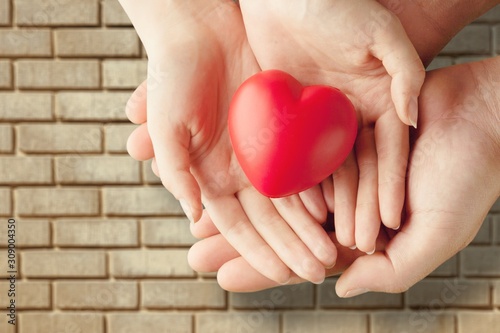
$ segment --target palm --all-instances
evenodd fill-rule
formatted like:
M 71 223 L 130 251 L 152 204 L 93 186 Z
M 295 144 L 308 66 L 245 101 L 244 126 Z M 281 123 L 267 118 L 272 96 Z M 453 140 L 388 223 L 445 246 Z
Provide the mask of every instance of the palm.
M 362 287 L 375 291 L 396 292 L 404 291 L 472 241 L 488 210 L 500 194 L 500 132 L 490 125 L 498 123 L 498 111 L 488 109 L 497 104 L 483 92 L 497 92 L 499 87 L 477 87 L 478 77 L 487 77 L 488 71 L 495 73 L 499 70 L 476 64 L 473 72 L 466 64 L 429 73 L 420 102 L 420 124 L 411 153 L 407 188 L 406 215 L 400 233 L 389 232 L 390 238 L 380 237 L 378 249 L 385 253 L 359 257 L 359 253 L 339 248 L 338 265 L 328 272 L 332 276 L 348 268 L 337 283 L 337 294 L 344 296 L 347 291 Z M 193 230 L 198 237 L 209 237 L 192 247 L 192 257 L 205 263 L 207 270 L 219 271 L 218 277 L 224 287 L 231 290 L 243 291 L 256 290 L 274 287 L 276 283 L 265 278 L 250 268 L 247 262 L 236 253 L 225 249 L 226 258 L 215 258 L 208 249 L 229 247 L 228 243 L 213 232 L 206 232 L 207 227 L 200 225 Z M 244 270 L 246 279 L 237 278 Z M 476 78 L 469 77 L 475 71 Z M 477 72 L 477 68 L 481 68 L 483 72 Z
M 355 244 L 366 252 L 372 250 L 374 238 L 377 234 L 380 219 L 389 227 L 396 228 L 399 224 L 404 198 L 404 184 L 408 151 L 408 129 L 398 120 L 393 101 L 400 103 L 400 84 L 401 76 L 391 78 L 387 70 L 388 64 L 381 62 L 374 54 L 383 59 L 385 50 L 378 50 L 377 36 L 367 35 L 374 32 L 365 29 L 379 29 L 379 35 L 386 29 L 393 28 L 386 25 L 386 20 L 398 20 L 375 1 L 348 2 L 349 10 L 340 9 L 327 1 L 307 2 L 304 7 L 290 5 L 285 9 L 274 2 L 255 1 L 240 1 L 249 40 L 259 64 L 263 69 L 276 68 L 284 70 L 295 76 L 304 84 L 325 84 L 337 87 L 348 95 L 357 109 L 361 127 L 355 149 L 360 175 L 358 191 L 356 176 L 347 176 L 335 181 L 336 204 L 335 208 L 338 237 L 341 244 L 351 246 Z M 352 173 L 355 168 L 352 158 L 341 173 Z M 350 184 L 346 184 L 345 178 L 351 178 Z M 356 219 L 356 233 L 352 223 Z M 353 22 L 364 22 L 354 26 Z
M 246 38 L 240 11 L 231 1 L 210 1 L 203 13 L 189 12 L 186 20 L 179 21 L 180 27 L 169 27 L 169 40 L 174 42 L 165 51 L 150 57 L 150 68 L 166 69 L 159 82 L 148 81 L 147 102 L 147 124 L 145 114 L 145 100 L 132 105 L 130 113 L 138 116 L 128 116 L 137 123 L 144 123 L 130 136 L 128 146 L 130 154 L 138 159 L 155 158 L 154 167 L 165 185 L 177 197 L 182 199 L 189 195 L 200 206 L 195 210 L 201 212 L 200 193 L 207 210 L 221 232 L 228 240 L 256 269 L 275 281 L 286 282 L 291 274 L 288 267 L 301 276 L 312 281 L 322 281 L 324 277 L 324 267 L 334 263 L 336 252 L 333 244 L 317 223 L 307 212 L 297 195 L 289 200 L 287 214 L 299 222 L 300 230 L 287 224 L 277 212 L 285 203 L 274 203 L 256 191 L 249 183 L 239 166 L 230 143 L 227 127 L 227 122 L 229 103 L 235 91 L 244 80 L 259 70 Z M 181 9 L 190 8 L 191 4 L 186 2 Z M 306 239 L 299 238 L 300 234 L 305 235 Z M 191 40 L 184 36 L 194 36 Z

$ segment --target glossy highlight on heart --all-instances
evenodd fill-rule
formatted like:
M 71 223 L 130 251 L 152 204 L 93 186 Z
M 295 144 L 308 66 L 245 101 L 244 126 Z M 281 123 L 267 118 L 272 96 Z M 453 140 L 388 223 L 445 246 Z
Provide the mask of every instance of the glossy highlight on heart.
M 352 149 L 357 135 L 357 121 L 355 109 L 345 94 L 335 88 L 327 86 L 304 86 L 292 76 L 284 72 L 276 70 L 268 70 L 256 74 L 245 81 L 239 88 L 232 99 L 229 111 L 228 123 L 231 142 L 237 158 L 242 168 L 249 180 L 259 192 L 269 197 L 283 197 L 301 192 L 319 183 L 335 171 L 344 161 Z

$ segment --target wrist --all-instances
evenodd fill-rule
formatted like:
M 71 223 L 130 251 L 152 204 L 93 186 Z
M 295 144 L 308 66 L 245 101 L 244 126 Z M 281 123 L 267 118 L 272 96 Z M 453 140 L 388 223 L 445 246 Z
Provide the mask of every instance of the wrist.
M 463 28 L 475 19 L 486 12 L 497 4 L 498 0 L 449 0 L 445 1 L 433 0 L 404 0 L 400 1 L 388 0 L 379 0 L 377 1 L 397 15 L 421 58 L 425 66 L 428 65 L 432 60 L 453 37 Z

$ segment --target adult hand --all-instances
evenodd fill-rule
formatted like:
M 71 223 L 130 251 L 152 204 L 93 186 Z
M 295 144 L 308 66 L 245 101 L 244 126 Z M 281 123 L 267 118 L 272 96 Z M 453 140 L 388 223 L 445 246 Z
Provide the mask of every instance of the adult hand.
M 340 247 L 337 264 L 327 275 L 333 275 L 347 269 L 337 282 L 336 290 L 339 296 L 350 297 L 367 291 L 400 292 L 406 290 L 472 241 L 489 209 L 500 194 L 500 99 L 497 93 L 500 88 L 500 56 L 486 61 L 451 67 L 430 72 L 423 87 L 420 102 L 420 125 L 415 135 L 410 159 L 405 218 L 401 229 L 397 232 L 386 229 L 386 237 L 379 237 L 376 254 L 369 256 Z M 218 271 L 218 281 L 227 290 L 242 291 L 254 291 L 273 287 L 277 285 L 251 268 L 218 233 L 212 223 L 204 217 L 203 222 L 192 227 L 194 236 L 205 238 L 194 245 L 190 251 L 190 261 L 194 267 L 202 266 L 206 271 Z M 214 248 L 221 249 L 222 255 L 216 258 Z M 292 283 L 304 282 L 297 278 Z
M 262 69 L 281 69 L 295 76 L 304 84 L 325 84 L 337 87 L 347 94 L 357 109 L 360 127 L 354 153 L 334 175 L 334 198 L 335 224 L 338 242 L 347 247 L 355 246 L 363 252 L 373 253 L 381 221 L 389 228 L 398 229 L 404 200 L 404 189 L 409 146 L 408 128 L 402 122 L 416 126 L 418 110 L 417 98 L 426 73 L 420 59 L 397 17 L 375 0 L 295 1 L 291 3 L 283 1 L 241 0 L 240 4 L 250 44 Z
M 254 189 L 243 174 L 235 157 L 229 139 L 227 128 L 227 112 L 231 97 L 240 84 L 259 69 L 247 41 L 240 11 L 231 0 L 194 1 L 154 1 L 147 6 L 132 0 L 121 0 L 144 44 L 149 58 L 149 81 L 140 86 L 128 102 L 127 115 L 132 122 L 141 124 L 129 138 L 127 151 L 136 159 L 145 160 L 155 157 L 153 168 L 166 188 L 180 201 L 188 217 L 196 222 L 202 214 L 202 201 L 221 232 L 250 265 L 273 281 L 284 283 L 290 279 L 290 269 L 303 278 L 318 283 L 323 281 L 326 267 L 334 265 L 336 258 L 336 248 L 307 209 L 327 211 L 316 198 L 322 199 L 321 188 L 313 189 L 302 196 L 311 200 L 302 200 L 299 195 L 273 203 Z M 280 215 L 281 210 L 286 212 L 287 222 Z

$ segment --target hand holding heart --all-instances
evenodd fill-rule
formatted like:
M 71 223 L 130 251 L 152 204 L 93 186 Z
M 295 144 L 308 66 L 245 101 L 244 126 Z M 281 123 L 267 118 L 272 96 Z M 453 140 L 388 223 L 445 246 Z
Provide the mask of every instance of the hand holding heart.
M 261 72 L 246 80 L 235 94 L 230 106 L 228 124 L 232 144 L 241 167 L 255 188 L 268 197 L 284 197 L 304 191 L 320 183 L 335 171 L 345 161 L 353 146 L 357 131 L 357 122 L 355 110 L 348 98 L 337 89 L 325 86 L 303 87 L 298 81 L 288 74 L 277 70 Z
M 316 37 L 310 35 L 310 26 L 325 8 L 317 7 L 310 11 L 302 11 L 305 23 L 303 33 L 294 25 L 292 30 L 300 44 L 265 44 L 273 34 L 276 40 L 288 41 L 293 38 L 271 24 L 247 24 L 247 31 L 253 42 L 249 47 L 239 9 L 231 1 L 213 0 L 205 2 L 155 1 L 155 5 L 140 6 L 131 0 L 121 0 L 144 43 L 150 61 L 148 85 L 140 87 L 129 101 L 128 114 L 131 120 L 142 125 L 129 137 L 128 148 L 131 155 L 142 160 L 155 157 L 154 167 L 165 185 L 182 203 L 187 215 L 198 221 L 201 215 L 201 199 L 220 232 L 229 242 L 255 269 L 273 281 L 284 282 L 291 276 L 289 268 L 300 277 L 317 282 L 323 281 L 326 267 L 333 265 L 336 259 L 336 248 L 317 222 L 325 215 L 326 207 L 322 193 L 331 193 L 329 208 L 333 210 L 333 186 L 326 183 L 290 198 L 270 200 L 257 192 L 242 173 L 232 149 L 227 128 L 229 102 L 237 87 L 247 78 L 269 65 L 289 71 L 304 84 L 322 84 L 339 87 L 348 94 L 357 110 L 362 128 L 356 143 L 356 155 L 350 155 L 335 175 L 335 209 L 339 232 L 344 229 L 344 236 L 338 238 L 342 245 L 356 245 L 365 252 L 372 251 L 380 222 L 378 198 L 380 193 L 385 195 L 380 208 L 383 222 L 395 228 L 399 223 L 399 214 L 403 200 L 405 161 L 407 150 L 407 127 L 399 121 L 395 108 L 399 111 L 405 122 L 409 123 L 408 110 L 416 110 L 416 106 L 406 107 L 406 99 L 418 93 L 421 74 L 419 64 L 413 60 L 414 52 L 396 37 L 404 37 L 400 29 L 390 30 L 397 20 L 385 27 L 388 32 L 369 37 L 365 44 L 353 45 L 361 49 L 327 50 L 332 44 L 326 31 L 341 31 L 340 27 L 358 26 L 368 21 L 359 19 L 358 13 L 370 14 L 369 7 L 349 8 L 349 2 L 340 1 L 334 11 L 325 11 L 325 15 L 342 12 L 342 21 L 332 20 L 333 27 L 324 27 Z M 359 30 L 346 29 L 342 33 L 345 40 L 355 40 Z M 358 232 L 354 239 L 354 213 L 357 204 L 356 220 L 368 219 L 366 224 L 355 225 Z M 256 41 L 259 29 L 264 29 L 260 46 Z M 383 146 L 383 152 L 377 162 L 376 154 Z M 391 98 L 391 78 L 392 82 L 395 107 Z M 298 3 L 289 9 L 304 8 Z M 250 16 L 245 16 L 246 24 L 251 22 Z M 377 173 L 381 176 L 379 192 Z M 277 16 L 277 24 L 284 17 Z M 380 36 L 391 36 L 387 41 Z M 358 187 L 358 163 L 360 171 Z M 410 73 L 416 76 L 409 80 Z

